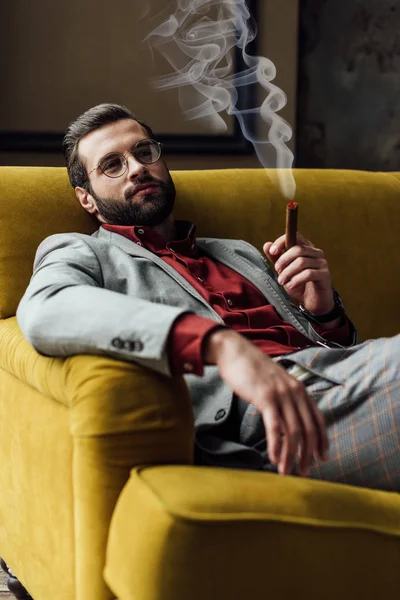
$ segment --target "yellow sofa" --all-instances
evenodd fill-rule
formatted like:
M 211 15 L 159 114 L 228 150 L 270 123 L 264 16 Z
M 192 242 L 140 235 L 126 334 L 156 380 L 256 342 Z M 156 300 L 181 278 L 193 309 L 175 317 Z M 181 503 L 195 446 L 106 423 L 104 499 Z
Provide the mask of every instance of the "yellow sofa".
M 0 554 L 35 600 L 192 600 L 238 600 L 263 597 L 277 599 L 397 598 L 400 591 L 400 497 L 396 494 L 279 475 L 193 466 L 193 422 L 189 395 L 182 378 L 167 378 L 130 363 L 86 355 L 63 359 L 40 356 L 24 339 L 15 320 L 16 307 L 31 275 L 34 253 L 41 240 L 52 233 L 70 231 L 93 232 L 98 224 L 77 205 L 64 168 L 2 167 L 0 175 Z M 358 326 L 361 340 L 399 333 L 400 262 L 397 242 L 400 229 L 400 174 L 337 171 L 299 170 L 295 172 L 300 206 L 300 232 L 325 250 L 338 289 L 353 320 Z M 283 233 L 286 202 L 262 169 L 172 172 L 177 189 L 176 217 L 196 221 L 199 235 L 246 239 L 261 249 L 262 243 Z

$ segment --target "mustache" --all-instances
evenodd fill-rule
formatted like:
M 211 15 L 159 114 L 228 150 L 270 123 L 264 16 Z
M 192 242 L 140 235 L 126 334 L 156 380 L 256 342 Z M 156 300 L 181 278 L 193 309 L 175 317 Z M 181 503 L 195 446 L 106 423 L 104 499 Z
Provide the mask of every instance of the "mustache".
M 137 187 L 140 185 L 148 184 L 149 183 L 153 183 L 159 186 L 160 187 L 165 187 L 165 185 L 164 181 L 155 178 L 149 177 L 144 177 L 136 180 L 136 184 L 132 186 L 131 186 L 126 190 L 124 195 L 126 200 L 128 200 L 132 198 L 136 192 Z

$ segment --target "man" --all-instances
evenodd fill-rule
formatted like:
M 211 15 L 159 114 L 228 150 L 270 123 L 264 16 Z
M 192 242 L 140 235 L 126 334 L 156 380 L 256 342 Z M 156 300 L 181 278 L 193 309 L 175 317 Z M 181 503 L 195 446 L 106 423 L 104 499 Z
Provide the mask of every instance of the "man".
M 322 251 L 299 235 L 295 246 L 285 252 L 284 236 L 264 244 L 264 253 L 275 268 L 276 273 L 260 253 L 247 243 L 231 240 L 195 239 L 195 225 L 173 219 L 175 188 L 151 129 L 122 106 L 106 104 L 91 108 L 70 125 L 63 142 L 70 181 L 82 206 L 102 224 L 94 235 L 70 234 L 50 236 L 40 245 L 36 257 L 33 277 L 16 314 L 26 337 L 42 355 L 65 356 L 81 353 L 104 354 L 139 363 L 167 375 L 184 375 L 192 397 L 196 429 L 196 455 L 198 463 L 270 470 L 398 491 L 400 487 L 399 426 L 400 422 L 399 337 L 372 341 L 357 345 L 356 334 L 332 285 L 329 268 Z

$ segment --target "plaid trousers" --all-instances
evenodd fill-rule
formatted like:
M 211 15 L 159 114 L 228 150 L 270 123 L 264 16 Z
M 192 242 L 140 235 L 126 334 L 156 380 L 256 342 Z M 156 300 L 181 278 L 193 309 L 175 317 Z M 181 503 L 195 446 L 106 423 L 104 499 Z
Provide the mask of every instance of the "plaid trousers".
M 330 376 L 340 379 L 343 383 L 338 384 L 319 376 L 313 376 L 305 383 L 307 391 L 324 415 L 330 444 L 326 463 L 315 459 L 309 477 L 318 479 L 385 490 L 400 491 L 400 335 L 390 338 L 384 338 L 368 341 L 346 350 L 340 360 L 327 370 Z M 264 426 L 259 412 L 251 405 L 242 406 L 240 442 L 257 449 L 264 454 L 266 470 L 276 470 L 268 461 Z M 331 349 L 322 349 L 317 352 L 336 352 Z M 290 359 L 286 363 L 290 373 Z

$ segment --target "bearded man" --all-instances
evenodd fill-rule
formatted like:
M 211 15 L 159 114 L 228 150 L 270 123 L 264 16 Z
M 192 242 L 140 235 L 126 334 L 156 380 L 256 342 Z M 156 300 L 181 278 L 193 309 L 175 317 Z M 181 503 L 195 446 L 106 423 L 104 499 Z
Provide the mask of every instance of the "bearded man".
M 101 227 L 91 236 L 76 233 L 52 235 L 41 243 L 36 256 L 33 276 L 16 314 L 26 339 L 43 355 L 101 354 L 137 363 L 169 376 L 184 376 L 191 395 L 195 419 L 195 456 L 198 464 L 276 471 L 382 489 L 400 490 L 400 425 L 399 336 L 357 344 L 357 335 L 332 284 L 329 267 L 322 251 L 298 234 L 296 245 L 285 251 L 285 235 L 265 243 L 263 250 L 268 259 L 244 241 L 197 238 L 195 224 L 173 219 L 175 187 L 162 155 L 162 149 L 151 129 L 123 106 L 105 103 L 88 110 L 69 126 L 63 143 L 69 177 L 81 207 L 99 221 Z

